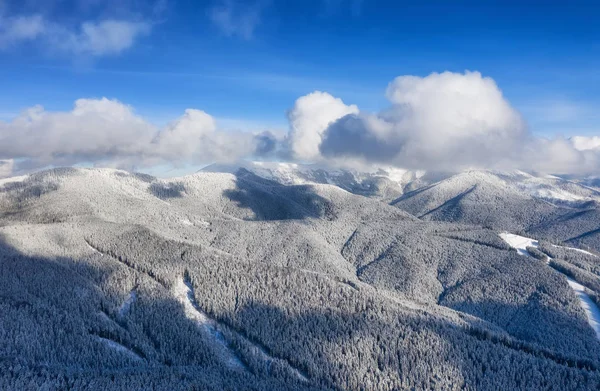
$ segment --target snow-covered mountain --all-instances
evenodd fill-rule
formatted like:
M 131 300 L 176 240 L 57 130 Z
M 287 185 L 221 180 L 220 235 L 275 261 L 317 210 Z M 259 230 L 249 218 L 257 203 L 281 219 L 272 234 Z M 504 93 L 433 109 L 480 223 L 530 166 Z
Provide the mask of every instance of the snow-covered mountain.
M 593 241 L 582 251 L 577 240 L 566 244 L 529 222 L 576 231 L 594 223 L 595 191 L 572 181 L 523 174 L 474 171 L 440 178 L 430 174 L 355 173 L 303 167 L 239 168 L 214 167 L 182 178 L 165 179 L 110 169 L 57 169 L 0 181 L 0 389 L 250 389 L 255 390 L 388 389 L 597 389 L 600 385 L 600 344 L 590 318 L 600 300 L 600 259 Z M 348 190 L 377 177 L 395 184 L 400 194 L 391 201 L 380 193 L 357 195 Z M 538 194 L 546 186 L 584 199 L 555 200 Z M 487 209 L 488 224 L 478 224 L 477 217 Z M 531 233 L 521 237 L 512 228 Z
M 246 170 L 260 177 L 286 185 L 301 184 L 331 184 L 352 193 L 376 199 L 388 203 L 424 220 L 463 223 L 542 236 L 561 241 L 570 241 L 582 246 L 600 249 L 600 214 L 597 209 L 600 202 L 600 192 L 593 178 L 565 178 L 549 175 L 537 175 L 521 171 L 471 170 L 456 174 L 409 171 L 389 168 L 363 171 L 314 165 L 306 165 L 283 163 L 244 162 L 236 165 L 214 165 L 206 167 L 203 171 L 235 173 L 241 170 Z
M 403 194 L 407 185 L 423 177 L 426 172 L 404 170 L 389 167 L 366 170 L 360 170 L 336 167 L 329 167 L 324 165 L 270 162 L 258 162 L 246 161 L 240 163 L 228 165 L 220 164 L 211 165 L 201 170 L 205 172 L 217 172 L 234 173 L 241 169 L 247 170 L 260 177 L 286 185 L 317 184 L 330 184 L 341 188 L 352 193 L 388 201 L 392 200 Z
M 456 174 L 406 170 L 391 167 L 375 168 L 364 170 L 335 167 L 329 167 L 324 165 L 270 162 L 259 162 L 246 161 L 234 164 L 213 164 L 200 171 L 209 172 L 235 173 L 240 169 L 245 169 L 263 178 L 287 185 L 309 184 L 313 183 L 334 185 L 352 193 L 384 200 L 392 201 L 394 196 L 399 196 L 411 191 L 418 191 L 430 185 L 434 186 L 443 181 L 445 186 L 463 190 L 466 184 L 489 184 L 515 195 L 535 198 L 555 204 L 565 204 L 571 206 L 592 201 L 600 201 L 600 191 L 597 178 L 565 178 L 549 175 L 536 175 L 517 170 L 508 171 L 484 170 L 472 170 Z

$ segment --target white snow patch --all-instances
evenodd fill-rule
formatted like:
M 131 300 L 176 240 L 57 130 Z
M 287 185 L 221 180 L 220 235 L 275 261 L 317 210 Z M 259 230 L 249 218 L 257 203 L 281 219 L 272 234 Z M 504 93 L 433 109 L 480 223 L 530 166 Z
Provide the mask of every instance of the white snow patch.
M 600 310 L 596 304 L 592 300 L 585 292 L 585 287 L 572 279 L 568 277 L 567 278 L 569 285 L 575 292 L 579 298 L 581 306 L 584 310 L 587 316 L 588 322 L 595 332 L 599 340 L 600 338 Z
M 539 188 L 534 190 L 530 193 L 533 197 L 547 199 L 565 201 L 572 202 L 586 200 L 590 198 L 571 193 L 558 188 L 550 189 Z
M 579 298 L 580 304 L 586 315 L 589 324 L 595 332 L 599 340 L 600 338 L 600 310 L 590 297 L 585 292 L 585 287 L 564 274 L 560 273 L 566 277 L 569 285 L 574 291 Z M 530 257 L 529 253 L 526 251 L 526 247 L 539 247 L 539 242 L 533 239 L 507 233 L 501 233 L 500 237 L 512 247 L 516 249 L 520 255 Z M 548 262 L 552 258 L 548 257 Z
M 516 249 L 519 255 L 526 256 L 530 256 L 526 249 L 527 247 L 531 247 L 538 248 L 540 243 L 536 240 L 529 238 L 513 234 L 507 233 L 501 233 L 499 236 L 507 243 L 512 247 Z
M 184 280 L 179 280 L 174 286 L 172 291 L 175 296 L 178 300 L 184 307 L 184 312 L 187 318 L 195 321 L 202 325 L 206 325 L 209 324 L 209 318 L 203 313 L 197 310 L 193 304 L 193 294 L 191 288 L 186 284 Z
M 188 219 L 180 219 L 181 224 L 188 226 L 193 226 L 194 224 L 193 222 Z

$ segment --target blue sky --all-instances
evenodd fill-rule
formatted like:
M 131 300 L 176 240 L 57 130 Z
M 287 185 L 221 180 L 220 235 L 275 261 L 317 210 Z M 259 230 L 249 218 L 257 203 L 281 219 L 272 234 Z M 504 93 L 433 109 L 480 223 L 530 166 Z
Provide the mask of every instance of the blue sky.
M 248 158 L 310 162 L 381 164 L 414 169 L 513 167 L 557 173 L 600 172 L 600 28 L 600 4 L 596 1 L 527 1 L 237 0 L 0 0 L 0 147 L 0 177 L 50 166 L 79 164 L 141 169 L 194 169 L 202 164 Z
M 160 123 L 168 121 L 189 107 L 202 109 L 239 127 L 286 127 L 285 114 L 296 98 L 314 90 L 326 91 L 365 110 L 376 111 L 388 105 L 384 95 L 385 87 L 394 77 L 407 74 L 425 76 L 431 72 L 475 70 L 494 79 L 512 105 L 525 116 L 532 131 L 540 133 L 592 134 L 600 129 L 600 31 L 593 21 L 600 20 L 600 6 L 597 2 L 531 1 L 426 1 L 422 2 L 349 0 L 169 1 L 150 4 L 146 2 L 121 2 L 121 9 L 105 2 L 89 0 L 57 1 L 5 2 L 5 14 L 13 16 L 37 14 L 54 23 L 74 28 L 84 20 L 97 20 L 108 17 L 150 23 L 150 31 L 136 38 L 130 46 L 116 53 L 97 55 L 61 51 L 42 39 L 23 41 L 5 45 L 0 53 L 0 115 L 6 119 L 24 108 L 39 104 L 50 110 L 68 110 L 77 98 L 106 96 L 130 104 L 143 116 Z M 227 21 L 220 21 L 212 15 L 220 7 L 230 13 Z

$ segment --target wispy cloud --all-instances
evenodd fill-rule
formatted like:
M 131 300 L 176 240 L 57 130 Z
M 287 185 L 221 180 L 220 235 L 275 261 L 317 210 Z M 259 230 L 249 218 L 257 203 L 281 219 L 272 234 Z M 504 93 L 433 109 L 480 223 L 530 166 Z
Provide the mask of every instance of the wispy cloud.
M 95 57 L 117 55 L 130 48 L 142 37 L 149 34 L 153 26 L 151 20 L 157 13 L 164 12 L 166 1 L 150 2 L 154 5 L 144 14 L 120 11 L 128 6 L 129 2 L 124 2 L 115 8 L 114 13 L 109 7 L 109 3 L 85 0 L 80 0 L 75 7 L 79 9 L 96 8 L 103 6 L 107 9 L 97 12 L 100 18 L 81 19 L 78 14 L 68 22 L 61 22 L 53 16 L 53 8 L 51 3 L 38 7 L 38 12 L 32 13 L 23 12 L 11 15 L 10 9 L 0 9 L 0 49 L 9 50 L 23 43 L 36 43 L 40 49 L 54 54 L 59 53 L 71 56 L 80 56 Z
M 43 35 L 46 29 L 46 23 L 43 17 L 38 14 L 33 15 L 9 17 L 0 17 L 0 48 L 4 48 L 28 41 L 34 40 Z
M 262 14 L 268 2 L 264 0 L 260 0 L 250 3 L 237 0 L 220 0 L 209 9 L 209 17 L 212 22 L 224 35 L 232 37 L 235 36 L 248 40 L 253 38 L 255 33 L 256 28 L 260 25 Z

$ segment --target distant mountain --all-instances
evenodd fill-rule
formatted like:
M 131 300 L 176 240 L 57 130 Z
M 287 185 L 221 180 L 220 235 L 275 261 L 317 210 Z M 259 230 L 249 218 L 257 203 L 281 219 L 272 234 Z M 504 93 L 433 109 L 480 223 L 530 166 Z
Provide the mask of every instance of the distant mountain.
M 600 215 L 598 211 L 600 196 L 597 178 L 564 178 L 548 175 L 535 175 L 519 171 L 472 170 L 456 174 L 406 171 L 395 169 L 380 169 L 367 172 L 321 166 L 278 163 L 245 162 L 237 165 L 215 165 L 207 167 L 203 171 L 227 172 L 234 173 L 241 169 L 247 170 L 258 176 L 286 185 L 295 184 L 328 183 L 352 193 L 369 197 L 391 204 L 423 220 L 461 223 L 523 233 L 600 250 Z
M 575 181 L 513 173 L 473 171 L 441 178 L 431 174 L 390 172 L 363 173 L 296 166 L 270 168 L 213 166 L 202 172 L 171 180 L 111 169 L 56 169 L 0 181 L 0 389 L 170 389 L 247 390 L 533 389 L 575 390 L 600 388 L 600 343 L 592 326 L 600 297 L 600 260 L 596 251 L 586 252 L 549 239 L 556 231 L 542 232 L 543 224 L 577 233 L 595 219 L 578 217 L 594 212 L 597 191 Z M 540 235 L 516 236 L 511 228 Z
M 335 168 L 313 164 L 303 164 L 268 162 L 246 162 L 230 165 L 217 164 L 211 165 L 200 171 L 211 172 L 236 173 L 240 168 L 247 170 L 260 177 L 278 182 L 285 185 L 316 184 L 330 184 L 341 188 L 352 193 L 388 201 L 396 198 L 403 194 L 406 186 L 418 180 L 425 175 L 425 172 L 416 172 L 392 168 L 382 168 L 369 171 L 352 170 L 345 168 Z
M 569 180 L 551 176 L 538 177 L 521 172 L 470 171 L 455 175 L 440 181 L 404 194 L 390 203 L 424 220 L 464 223 L 514 232 L 523 232 L 534 236 L 600 250 L 600 236 L 597 231 L 600 227 L 600 216 L 598 210 L 600 191 L 584 184 L 583 181 Z

